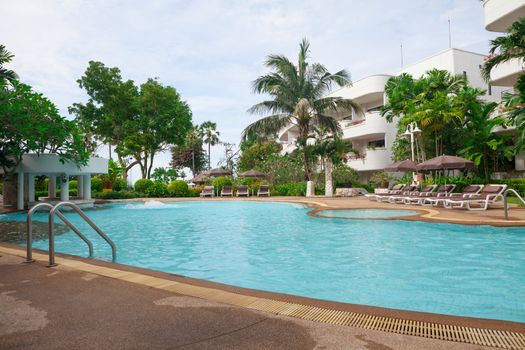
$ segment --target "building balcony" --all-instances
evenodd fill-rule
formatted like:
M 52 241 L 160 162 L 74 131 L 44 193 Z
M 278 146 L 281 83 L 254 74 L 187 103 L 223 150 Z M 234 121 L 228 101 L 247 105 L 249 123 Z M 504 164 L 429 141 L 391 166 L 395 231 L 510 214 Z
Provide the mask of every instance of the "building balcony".
M 485 0 L 483 4 L 485 15 L 485 29 L 489 31 L 498 32 L 505 32 L 513 22 L 517 21 L 520 17 L 525 17 L 525 3 L 521 0 Z
M 351 159 L 347 161 L 347 165 L 352 168 L 358 171 L 376 171 L 381 170 L 391 163 L 391 155 L 390 151 L 384 148 L 378 148 L 374 149 L 367 149 L 366 153 L 358 155 L 355 159 Z
M 356 81 L 350 86 L 346 86 L 331 93 L 329 96 L 334 97 L 339 97 L 351 99 L 360 104 L 370 103 L 372 101 L 383 100 L 384 88 L 386 83 L 391 76 L 389 75 L 372 75 Z
M 392 127 L 396 128 L 392 123 L 388 123 L 385 118 L 381 116 L 379 111 L 376 111 L 367 113 L 363 119 L 348 121 L 342 121 L 343 135 L 343 139 L 361 139 L 369 137 L 376 135 L 383 134 L 387 133 Z
M 512 86 L 516 83 L 518 78 L 524 71 L 525 66 L 523 60 L 515 59 L 508 62 L 503 63 L 493 68 L 491 72 L 491 85 L 498 86 Z

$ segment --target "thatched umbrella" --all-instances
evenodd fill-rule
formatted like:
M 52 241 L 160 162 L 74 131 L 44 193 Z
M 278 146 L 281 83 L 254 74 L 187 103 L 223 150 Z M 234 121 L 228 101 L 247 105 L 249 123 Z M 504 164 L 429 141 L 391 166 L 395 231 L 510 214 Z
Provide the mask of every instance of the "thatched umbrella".
M 196 184 L 200 184 L 204 183 L 209 176 L 210 176 L 208 172 L 202 172 L 199 174 L 194 178 L 191 181 Z
M 216 168 L 209 171 L 209 176 L 214 177 L 224 176 L 228 176 L 232 174 L 230 170 L 222 168 Z
M 410 160 L 406 159 L 408 160 L 399 161 L 385 167 L 384 170 L 390 172 L 403 172 L 412 171 L 412 172 L 416 171 L 416 167 L 417 165 L 414 161 Z
M 475 164 L 471 161 L 457 156 L 451 156 L 443 155 L 431 159 L 421 163 L 417 165 L 416 169 L 419 171 L 445 170 L 452 170 L 471 169 L 475 168 Z
M 242 173 L 239 174 L 239 177 L 246 178 L 265 178 L 266 176 L 267 175 L 259 171 L 253 170 L 246 171 Z

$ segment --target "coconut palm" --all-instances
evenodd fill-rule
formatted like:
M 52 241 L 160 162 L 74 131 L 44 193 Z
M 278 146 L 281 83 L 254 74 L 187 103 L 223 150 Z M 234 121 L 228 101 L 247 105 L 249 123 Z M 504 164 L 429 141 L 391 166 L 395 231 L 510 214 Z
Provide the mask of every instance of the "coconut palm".
M 345 69 L 332 74 L 321 63 L 308 63 L 309 45 L 308 40 L 302 39 L 296 65 L 283 55 L 271 55 L 267 57 L 265 64 L 271 72 L 256 79 L 253 83 L 253 89 L 254 93 L 270 95 L 271 99 L 258 103 L 249 109 L 249 113 L 260 114 L 272 114 L 254 122 L 245 128 L 243 132 L 243 140 L 252 137 L 276 134 L 285 127 L 295 125 L 299 131 L 297 145 L 304 149 L 307 138 L 312 137 L 312 128 L 316 126 L 329 130 L 333 134 L 341 134 L 341 127 L 336 119 L 332 116 L 338 111 L 361 111 L 360 106 L 351 100 L 338 97 L 325 97 L 333 85 L 342 86 L 350 84 L 350 75 Z M 310 180 L 309 152 L 304 152 L 305 180 Z
M 5 80 L 12 82 L 17 79 L 18 79 L 18 75 L 15 72 L 4 67 L 4 64 L 8 63 L 13 59 L 14 55 L 8 51 L 6 49 L 4 45 L 0 45 L 0 81 Z
M 498 37 L 490 41 L 490 55 L 489 57 L 482 67 L 482 75 L 488 82 L 490 79 L 490 73 L 494 67 L 506 62 L 516 59 L 525 59 L 525 16 L 511 25 L 504 36 Z
M 219 138 L 220 134 L 217 130 L 216 132 L 217 124 L 211 121 L 207 121 L 201 124 L 200 129 L 202 134 L 203 140 L 208 146 L 208 171 L 211 167 L 211 157 L 210 153 L 211 151 L 211 146 L 217 145 L 220 141 Z
M 202 148 L 202 131 L 199 126 L 194 126 L 188 133 L 186 136 L 186 145 L 191 148 L 192 156 L 192 173 L 194 177 L 196 176 L 195 161 L 195 152 L 196 148 Z

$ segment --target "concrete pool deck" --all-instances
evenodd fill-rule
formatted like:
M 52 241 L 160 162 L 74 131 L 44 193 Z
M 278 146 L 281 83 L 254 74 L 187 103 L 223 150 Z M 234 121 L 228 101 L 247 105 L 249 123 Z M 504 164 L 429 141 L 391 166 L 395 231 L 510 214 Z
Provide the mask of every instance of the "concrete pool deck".
M 525 349 L 525 324 L 410 312 L 323 301 L 239 288 L 142 269 L 58 254 L 59 267 L 50 269 L 45 267 L 46 252 L 33 254 L 38 261 L 33 264 L 24 264 L 21 258 L 26 252 L 19 247 L 0 243 L 0 310 L 7 310 L 0 313 L 0 348 L 39 348 L 43 349 L 70 348 L 158 348 L 309 349 L 489 349 L 481 345 L 511 349 Z M 472 212 L 372 202 L 364 198 L 336 198 L 273 197 L 242 199 L 246 200 L 299 202 L 307 204 L 316 210 L 329 209 L 373 208 L 418 210 L 422 216 L 402 218 L 410 220 L 521 226 L 525 217 L 525 209 L 511 209 L 511 222 L 504 221 L 503 211 L 494 209 L 486 212 Z M 183 200 L 233 200 L 196 198 Z
M 62 261 L 58 267 L 48 269 L 42 261 L 27 265 L 21 257 L 0 251 L 0 349 L 201 349 L 370 349 L 374 350 L 409 349 L 494 349 L 489 347 L 337 325 L 332 325 L 243 308 L 213 301 L 187 296 L 135 282 L 125 281 L 70 267 Z

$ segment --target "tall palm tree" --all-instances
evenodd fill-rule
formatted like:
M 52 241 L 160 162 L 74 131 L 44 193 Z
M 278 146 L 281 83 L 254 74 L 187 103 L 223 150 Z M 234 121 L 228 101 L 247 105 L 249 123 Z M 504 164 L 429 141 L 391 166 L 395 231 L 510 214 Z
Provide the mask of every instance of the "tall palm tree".
M 352 145 L 351 141 L 342 139 L 336 135 L 326 135 L 320 134 L 314 146 L 314 153 L 320 157 L 325 171 L 325 197 L 332 197 L 334 188 L 333 183 L 333 166 L 343 163 L 346 159 L 346 154 L 352 151 Z
M 494 67 L 506 62 L 516 59 L 525 59 L 525 16 L 511 25 L 508 30 L 508 33 L 503 36 L 498 37 L 490 41 L 490 55 L 489 57 L 482 67 L 482 75 L 486 81 L 490 81 L 490 73 Z
M 17 79 L 18 79 L 18 75 L 15 72 L 4 67 L 4 64 L 9 63 L 12 59 L 14 56 L 11 52 L 7 51 L 4 45 L 0 45 L 0 81 L 5 79 L 6 80 L 10 82 L 12 82 Z
M 351 100 L 338 97 L 324 97 L 331 89 L 333 85 L 342 86 L 350 84 L 350 75 L 345 69 L 332 74 L 321 63 L 308 63 L 309 49 L 309 42 L 304 38 L 301 43 L 298 58 L 296 65 L 283 55 L 268 55 L 265 64 L 271 72 L 256 79 L 253 83 L 253 93 L 270 95 L 271 99 L 259 103 L 251 107 L 248 111 L 255 114 L 272 114 L 254 122 L 245 128 L 243 132 L 244 141 L 250 137 L 277 134 L 282 128 L 292 125 L 296 125 L 300 133 L 296 143 L 304 149 L 307 138 L 312 137 L 312 128 L 316 126 L 329 130 L 333 134 L 341 134 L 341 127 L 336 119 L 332 116 L 338 111 L 361 111 L 361 107 Z M 309 158 L 308 152 L 304 152 L 305 180 L 310 180 Z
M 208 170 L 210 170 L 211 166 L 211 156 L 210 154 L 211 150 L 211 146 L 213 146 L 219 143 L 220 142 L 219 138 L 220 134 L 217 130 L 216 132 L 217 125 L 216 123 L 209 121 L 205 121 L 207 122 L 202 123 L 200 127 L 204 141 L 208 146 Z
M 192 154 L 192 173 L 194 177 L 196 176 L 195 163 L 195 151 L 197 147 L 201 148 L 202 146 L 202 137 L 203 137 L 201 128 L 198 126 L 194 126 L 188 133 L 186 136 L 186 145 L 191 148 Z

